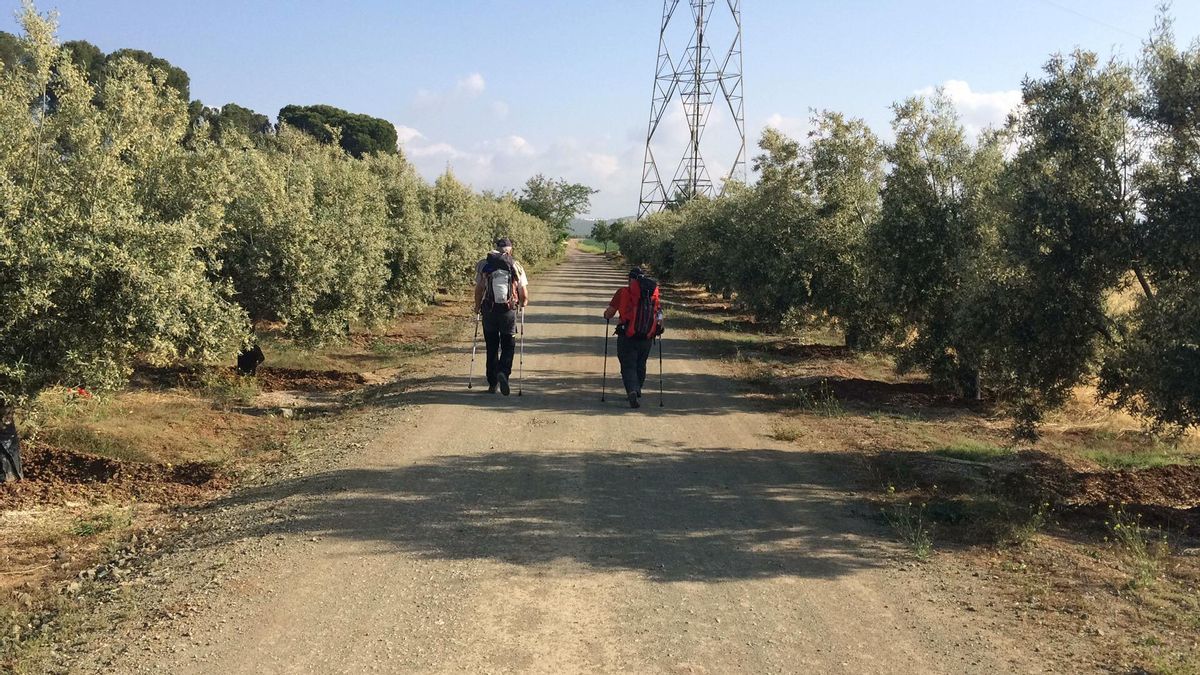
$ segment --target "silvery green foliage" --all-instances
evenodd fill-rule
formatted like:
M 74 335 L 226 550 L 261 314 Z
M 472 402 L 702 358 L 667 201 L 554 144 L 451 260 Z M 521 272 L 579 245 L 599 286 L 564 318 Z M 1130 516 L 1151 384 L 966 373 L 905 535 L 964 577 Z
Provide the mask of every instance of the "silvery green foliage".
M 676 244 L 675 236 L 683 224 L 685 211 L 668 210 L 653 214 L 623 229 L 617 239 L 622 253 L 631 264 L 647 266 L 650 271 L 662 279 L 674 279 L 675 249 Z
M 1141 66 L 1145 92 L 1135 114 L 1149 135 L 1150 151 L 1137 176 L 1144 218 L 1138 230 L 1137 261 L 1153 297 L 1143 290 L 1115 345 L 1107 351 L 1101 371 L 1101 390 L 1115 404 L 1173 430 L 1200 425 L 1200 207 L 1200 42 L 1183 51 L 1177 47 L 1169 18 L 1163 17 L 1145 52 Z
M 387 203 L 379 179 L 366 163 L 350 158 L 338 146 L 323 144 L 298 131 L 283 126 L 270 149 L 235 153 L 230 158 L 235 187 L 225 215 L 231 228 L 223 247 L 224 272 L 237 290 L 237 299 L 255 321 L 280 321 L 288 335 L 316 345 L 344 334 L 349 321 L 375 321 L 386 314 L 383 298 L 388 277 L 386 259 L 389 247 Z
M 1008 170 L 1011 206 L 1002 235 L 1004 273 L 997 280 L 997 330 L 992 337 L 997 381 L 1015 404 L 1020 433 L 1032 436 L 1045 410 L 1061 405 L 1075 387 L 1093 374 L 1102 345 L 1115 339 L 1117 327 L 1105 303 L 1122 287 L 1137 264 L 1138 232 L 1135 191 L 1131 181 L 1139 153 L 1131 116 L 1137 93 L 1130 68 L 1115 62 L 1101 63 L 1094 53 L 1078 51 L 1069 56 L 1052 56 L 1040 78 L 1029 78 L 1023 85 L 1024 107 L 1014 126 L 1020 147 Z
M 0 281 L 5 309 L 0 314 L 0 402 L 13 402 L 55 383 L 99 389 L 120 386 L 138 358 L 153 363 L 225 360 L 250 339 L 251 321 L 279 322 L 289 336 L 314 344 L 342 338 L 351 322 L 373 323 L 428 303 L 438 288 L 459 289 L 471 283 L 473 267 L 500 234 L 518 239 L 518 257 L 534 264 L 558 253 L 550 225 L 520 212 L 513 202 L 477 195 L 447 174 L 429 187 L 401 156 L 381 153 L 354 160 L 335 143 L 324 144 L 285 126 L 251 141 L 231 126 L 215 144 L 206 129 L 188 129 L 190 113 L 165 73 L 128 58 L 108 62 L 99 92 L 54 38 L 54 25 L 26 5 L 20 63 L 0 74 Z
M 457 180 L 448 170 L 435 181 L 430 194 L 430 210 L 435 229 L 435 240 L 442 254 L 436 278 L 440 288 L 451 288 L 473 272 L 475 263 L 490 249 L 493 241 L 483 215 L 478 198 L 467 186 Z
M 98 93 L 55 42 L 54 25 L 27 5 L 23 14 L 25 63 L 0 75 L 0 222 L 0 278 L 4 307 L 0 315 L 0 399 L 18 400 L 53 382 L 102 389 L 122 384 L 136 356 L 155 363 L 210 358 L 233 349 L 245 337 L 245 315 L 230 299 L 230 287 L 217 279 L 216 261 L 207 254 L 221 235 L 220 204 L 223 196 L 220 178 L 198 169 L 205 163 L 182 148 L 187 117 L 185 104 L 166 83 L 164 75 L 127 59 L 113 63 Z M 106 103 L 102 110 L 93 103 L 99 92 Z
M 364 158 L 367 165 L 379 181 L 386 202 L 387 276 L 383 302 L 392 315 L 419 309 L 429 303 L 439 286 L 439 274 L 444 256 L 444 248 L 429 206 L 432 201 L 430 189 L 417 174 L 415 168 L 399 154 L 375 154 Z
M 1002 165 L 997 145 L 987 141 L 977 147 L 968 143 L 952 103 L 942 93 L 928 99 L 913 98 L 896 105 L 893 126 L 896 139 L 886 150 L 891 169 L 882 186 L 880 218 L 867 230 L 867 256 L 873 288 L 875 330 L 882 328 L 881 343 L 897 354 L 900 368 L 921 367 L 942 383 L 957 385 L 962 393 L 971 393 L 979 368 L 977 337 L 962 324 L 962 314 L 982 299 L 973 293 L 983 272 L 996 224 L 985 204 L 994 192 Z
M 514 256 L 530 265 L 536 265 L 559 256 L 561 249 L 552 230 L 543 220 L 522 211 L 512 197 L 489 198 L 485 196 L 479 198 L 483 226 L 492 240 L 504 235 L 514 241 Z

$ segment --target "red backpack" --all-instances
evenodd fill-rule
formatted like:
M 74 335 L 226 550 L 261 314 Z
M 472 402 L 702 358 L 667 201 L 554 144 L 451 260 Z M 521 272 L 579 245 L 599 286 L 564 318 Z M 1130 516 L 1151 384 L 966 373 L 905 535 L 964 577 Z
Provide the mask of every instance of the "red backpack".
M 632 302 L 636 303 L 632 319 L 627 321 L 625 328 L 625 336 L 644 340 L 657 334 L 656 330 L 661 307 L 659 289 L 656 281 L 649 277 L 643 276 L 633 280 L 628 290 L 632 297 Z

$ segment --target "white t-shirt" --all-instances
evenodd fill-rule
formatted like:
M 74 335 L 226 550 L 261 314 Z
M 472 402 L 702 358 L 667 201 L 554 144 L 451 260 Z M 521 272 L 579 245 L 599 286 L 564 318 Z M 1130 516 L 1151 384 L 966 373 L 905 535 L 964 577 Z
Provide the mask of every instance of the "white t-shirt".
M 529 288 L 527 276 L 525 271 L 522 265 L 514 259 L 514 265 L 519 285 L 527 289 Z M 477 263 L 475 270 L 475 284 L 478 285 L 483 282 L 483 270 L 487 263 L 486 258 Z M 496 250 L 489 252 L 496 255 L 500 252 Z

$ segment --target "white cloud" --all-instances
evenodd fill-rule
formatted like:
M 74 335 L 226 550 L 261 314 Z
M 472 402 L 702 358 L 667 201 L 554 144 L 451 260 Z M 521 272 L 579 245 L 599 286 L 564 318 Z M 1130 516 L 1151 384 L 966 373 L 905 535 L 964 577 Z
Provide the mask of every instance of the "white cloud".
M 813 129 L 810 118 L 806 117 L 794 117 L 782 115 L 781 113 L 774 113 L 768 117 L 764 125 L 766 127 L 774 128 L 795 140 L 803 142 L 807 139 L 808 135 Z
M 959 80 L 947 80 L 940 87 L 954 104 L 959 113 L 961 122 L 969 137 L 975 138 L 986 128 L 1002 126 L 1010 113 L 1022 103 L 1022 95 L 1019 89 L 984 92 L 973 91 L 967 82 Z M 931 86 L 916 91 L 916 95 L 927 96 L 933 95 L 937 88 Z
M 486 87 L 486 83 L 484 78 L 480 73 L 476 72 L 469 75 L 459 80 L 456 86 L 456 91 L 471 97 L 477 96 L 483 93 Z
M 461 152 L 453 146 L 447 143 L 441 142 L 436 143 L 428 143 L 414 144 L 406 148 L 406 153 L 412 158 L 439 157 L 446 159 L 451 159 L 464 156 L 466 154 Z
M 632 146 L 619 156 L 609 152 L 610 138 L 584 142 L 571 138 L 561 138 L 544 145 L 534 145 L 520 135 L 504 135 L 466 147 L 430 139 L 419 133 L 412 133 L 405 146 L 405 154 L 427 180 L 432 180 L 449 168 L 461 180 L 480 190 L 503 191 L 520 188 L 528 178 L 538 173 L 583 183 L 601 191 L 593 200 L 593 211 L 603 217 L 619 217 L 634 214 L 637 194 L 630 193 L 637 188 L 641 165 L 640 149 Z
M 414 96 L 413 103 L 417 108 L 428 109 L 435 109 L 477 98 L 483 94 L 486 89 L 486 82 L 482 74 L 475 72 L 460 79 L 451 87 L 441 90 L 418 89 Z
M 525 138 L 515 135 L 509 135 L 483 144 L 485 149 L 494 150 L 500 154 L 530 156 L 537 153 Z
M 423 134 L 414 128 L 403 125 L 395 125 L 398 139 L 398 143 L 402 145 L 414 140 L 424 138 Z

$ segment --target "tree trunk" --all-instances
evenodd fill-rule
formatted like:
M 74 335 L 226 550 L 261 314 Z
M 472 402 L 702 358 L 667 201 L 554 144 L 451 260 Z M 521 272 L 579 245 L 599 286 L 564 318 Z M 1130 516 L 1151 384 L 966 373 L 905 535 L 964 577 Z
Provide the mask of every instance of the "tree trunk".
M 3 476 L 3 482 L 15 481 L 23 478 L 19 439 L 15 425 L 15 409 L 4 401 L 0 401 L 0 470 Z
M 1153 305 L 1155 298 L 1153 291 L 1144 272 L 1139 265 L 1134 265 L 1133 269 L 1141 287 L 1145 295 Z
M 983 400 L 983 397 L 980 372 L 978 368 L 971 367 L 964 365 L 960 365 L 958 373 L 958 384 L 962 394 L 963 399 L 978 402 Z

